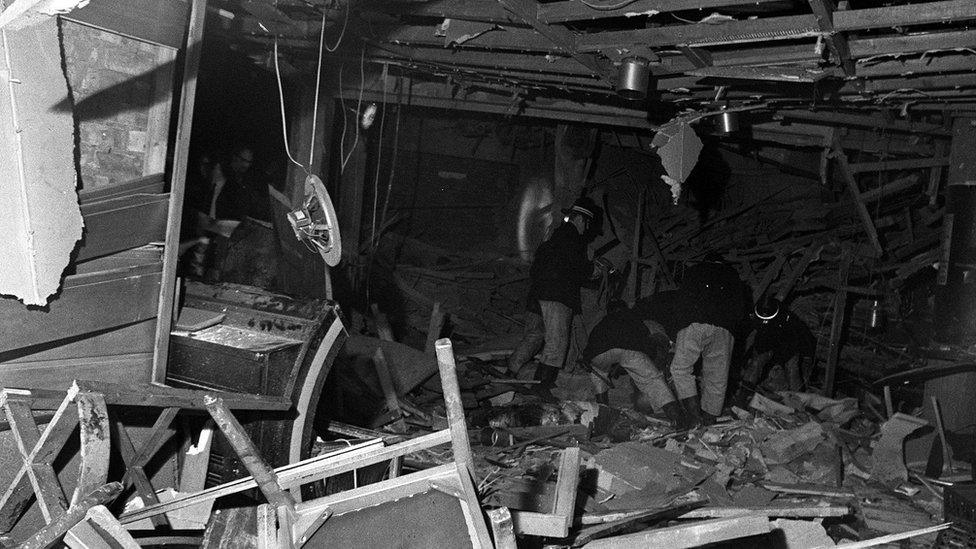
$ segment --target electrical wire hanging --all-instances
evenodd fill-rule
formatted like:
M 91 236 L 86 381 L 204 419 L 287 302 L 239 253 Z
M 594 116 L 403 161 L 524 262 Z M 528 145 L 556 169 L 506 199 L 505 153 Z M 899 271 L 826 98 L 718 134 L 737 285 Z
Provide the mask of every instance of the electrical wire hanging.
M 356 114 L 354 118 L 355 128 L 355 137 L 352 146 L 349 151 L 348 155 L 344 155 L 344 139 L 346 132 L 346 120 L 347 114 L 345 109 L 344 96 L 342 92 L 342 69 L 340 69 L 340 77 L 339 82 L 341 107 L 343 111 L 343 129 L 340 141 L 340 156 L 343 157 L 340 166 L 340 175 L 344 170 L 354 151 L 359 139 L 359 118 L 361 109 L 365 83 L 364 67 L 365 47 L 361 50 L 360 67 L 360 71 L 361 81 L 356 110 Z
M 288 139 L 287 121 L 282 81 L 279 63 L 278 40 L 277 33 L 274 37 L 273 50 L 276 81 L 279 93 L 279 103 L 282 122 L 282 133 L 284 148 L 288 159 L 305 173 L 306 177 L 311 176 L 310 169 L 313 163 L 314 157 L 316 128 L 318 107 L 319 93 L 321 82 L 321 75 L 323 56 L 326 21 L 325 12 L 323 11 L 320 28 L 319 51 L 316 76 L 315 95 L 313 106 L 311 141 L 308 164 L 307 166 L 300 163 L 291 155 Z M 348 3 L 347 5 L 347 18 L 348 16 Z M 342 34 L 339 36 L 341 42 Z
M 285 151 L 288 158 L 291 162 L 303 170 L 306 174 L 306 176 L 310 175 L 308 169 L 302 164 L 294 159 L 290 152 L 287 134 L 287 126 L 284 99 L 283 90 L 278 59 L 278 38 L 275 34 L 273 46 L 274 62 L 277 85 L 279 93 L 279 101 L 282 124 L 282 135 Z
M 371 241 L 376 241 L 378 205 L 379 185 L 380 174 L 382 166 L 382 157 L 386 107 L 388 65 L 384 65 L 382 74 L 383 86 L 381 104 L 381 112 L 377 152 L 376 166 L 373 185 L 373 198 L 371 222 Z
M 334 53 L 338 48 L 342 41 L 345 32 L 349 17 L 350 6 L 351 0 L 347 0 L 345 13 L 343 25 L 336 43 L 333 47 L 325 46 L 325 49 L 331 53 Z M 325 14 L 323 10 L 323 19 L 324 21 Z

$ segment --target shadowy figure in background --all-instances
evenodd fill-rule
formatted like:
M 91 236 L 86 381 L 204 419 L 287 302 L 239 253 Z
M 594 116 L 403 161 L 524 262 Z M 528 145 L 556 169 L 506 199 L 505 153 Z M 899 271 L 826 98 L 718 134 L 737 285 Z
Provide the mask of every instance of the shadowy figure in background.
M 274 285 L 277 273 L 276 241 L 272 224 L 267 181 L 258 170 L 254 169 L 254 153 L 248 146 L 237 146 L 222 163 L 210 163 L 208 155 L 202 155 L 188 193 L 188 207 L 192 210 L 186 214 L 192 219 L 190 236 L 201 244 L 185 262 L 188 274 L 202 277 L 209 282 L 226 281 L 270 288 Z M 206 258 L 200 262 L 201 255 Z
M 570 340 L 573 315 L 581 311 L 580 288 L 600 269 L 607 269 L 597 260 L 596 265 L 588 259 L 587 245 L 591 237 L 598 208 L 592 200 L 581 196 L 570 209 L 563 210 L 564 219 L 549 238 L 538 247 L 530 272 L 530 287 L 527 299 L 527 311 L 523 338 L 508 360 L 508 369 L 515 375 L 542 348 L 542 353 L 535 370 L 534 379 L 541 382 L 537 387 L 540 396 L 549 398 L 556 379 L 565 362 Z

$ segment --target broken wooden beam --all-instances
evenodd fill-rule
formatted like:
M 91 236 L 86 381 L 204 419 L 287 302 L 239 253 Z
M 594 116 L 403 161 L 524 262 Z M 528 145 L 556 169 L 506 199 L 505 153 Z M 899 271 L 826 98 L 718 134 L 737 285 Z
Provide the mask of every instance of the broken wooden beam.
M 884 251 L 879 239 L 877 231 L 872 218 L 866 207 L 859 188 L 839 140 L 835 138 L 834 149 L 831 155 L 835 160 L 841 175 L 847 186 L 868 239 L 872 247 L 879 256 L 883 255 Z
M 833 0 L 807 0 L 820 28 L 824 33 L 828 47 L 847 77 L 853 77 L 855 73 L 855 65 L 846 36 L 835 31 L 833 17 L 835 6 Z
M 681 549 L 769 533 L 771 528 L 768 517 L 760 515 L 749 515 L 705 521 L 696 523 L 649 530 L 610 538 L 595 540 L 585 546 L 590 549 L 619 549 L 637 547 L 666 547 L 670 549 Z
M 780 506 L 754 507 L 704 507 L 690 511 L 676 518 L 685 519 L 723 518 L 747 515 L 757 515 L 767 517 L 800 518 L 811 518 L 840 517 L 849 515 L 853 512 L 850 507 L 845 505 L 824 506 L 820 505 L 791 506 L 784 505 Z
M 589 70 L 600 79 L 609 81 L 614 75 L 612 68 L 606 61 L 591 53 L 581 53 L 577 50 L 576 37 L 569 29 L 559 25 L 550 25 L 538 19 L 538 3 L 532 0 L 497 0 L 504 8 L 551 42 L 561 51 L 567 54 Z
M 113 482 L 104 485 L 91 492 L 69 507 L 64 513 L 32 535 L 19 546 L 22 549 L 46 549 L 53 545 L 78 523 L 84 520 L 89 510 L 96 505 L 103 505 L 114 500 L 122 492 L 122 484 L 118 482 Z
M 842 255 L 839 273 L 839 288 L 835 297 L 828 351 L 828 359 L 826 367 L 823 394 L 828 397 L 833 397 L 835 379 L 840 357 L 841 340 L 846 322 L 847 294 L 846 287 L 853 259 L 853 253 L 849 248 L 845 248 Z

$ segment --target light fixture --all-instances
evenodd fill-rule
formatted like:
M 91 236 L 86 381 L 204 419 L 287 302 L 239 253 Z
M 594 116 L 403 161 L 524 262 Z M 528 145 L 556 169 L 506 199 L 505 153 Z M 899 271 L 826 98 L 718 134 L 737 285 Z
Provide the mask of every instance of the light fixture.
M 735 133 L 740 129 L 739 120 L 739 113 L 734 111 L 730 111 L 724 106 L 721 113 L 718 117 L 718 128 L 720 133 L 727 134 Z
M 650 75 L 649 63 L 646 59 L 638 57 L 628 57 L 623 60 L 618 70 L 618 76 L 616 86 L 616 91 L 621 97 L 632 100 L 640 100 L 646 97 Z
M 378 108 L 377 103 L 369 103 L 363 111 L 361 115 L 361 124 L 363 129 L 369 129 L 372 125 L 375 120 Z

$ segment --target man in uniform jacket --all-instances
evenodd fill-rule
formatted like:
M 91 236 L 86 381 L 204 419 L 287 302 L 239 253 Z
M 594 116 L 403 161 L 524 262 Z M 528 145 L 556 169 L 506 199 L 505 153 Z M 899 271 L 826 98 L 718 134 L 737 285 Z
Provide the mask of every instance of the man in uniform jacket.
M 507 361 L 510 372 L 517 372 L 542 348 L 534 377 L 540 384 L 537 389 L 545 396 L 554 385 L 555 380 L 564 364 L 569 346 L 573 315 L 581 312 L 580 287 L 593 277 L 594 264 L 588 259 L 587 246 L 589 230 L 598 209 L 592 200 L 582 196 L 571 208 L 564 210 L 564 221 L 537 250 L 530 271 L 530 287 L 527 299 L 527 312 L 523 338 Z
M 670 368 L 675 390 L 685 412 L 693 423 L 711 423 L 720 414 L 723 408 L 734 341 L 733 332 L 746 319 L 749 301 L 749 291 L 734 269 L 724 261 L 720 254 L 709 253 L 704 261 L 685 270 L 680 289 L 686 325 L 677 332 L 674 353 Z M 692 368 L 700 356 L 702 360 L 702 377 L 700 394 Z
M 807 325 L 790 311 L 775 297 L 766 296 L 756 304 L 752 321 L 755 332 L 751 348 L 748 369 L 742 378 L 756 386 L 764 380 L 773 366 L 778 365 L 782 366 L 786 374 L 788 386 L 791 391 L 799 391 L 803 389 L 802 361 L 806 358 L 815 356 L 816 340 Z

